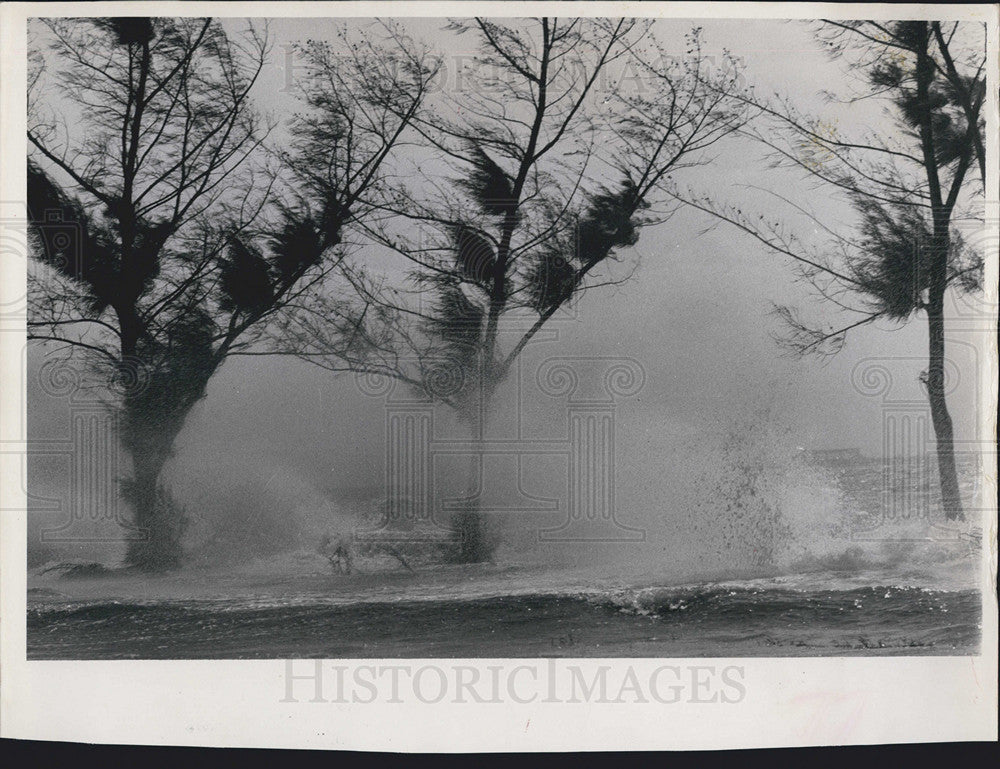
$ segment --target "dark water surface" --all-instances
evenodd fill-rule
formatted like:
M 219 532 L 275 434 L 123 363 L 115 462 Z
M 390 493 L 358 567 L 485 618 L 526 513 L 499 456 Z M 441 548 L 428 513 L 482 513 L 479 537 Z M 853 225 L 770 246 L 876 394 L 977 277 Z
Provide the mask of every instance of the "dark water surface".
M 647 589 L 635 594 L 524 594 L 473 599 L 381 601 L 340 604 L 309 603 L 292 606 L 246 601 L 205 600 L 129 602 L 32 603 L 27 622 L 29 659 L 237 659 L 297 657 L 363 658 L 490 657 L 599 657 L 893 655 L 958 655 L 978 653 L 980 610 L 979 592 L 874 586 L 844 590 L 799 590 L 728 585 L 686 589 Z

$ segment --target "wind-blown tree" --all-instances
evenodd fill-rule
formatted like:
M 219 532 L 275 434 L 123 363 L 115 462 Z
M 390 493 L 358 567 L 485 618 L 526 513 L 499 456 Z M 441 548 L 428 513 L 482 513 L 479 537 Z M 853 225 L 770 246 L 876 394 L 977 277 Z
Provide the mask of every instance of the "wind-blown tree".
M 162 570 L 179 565 L 185 516 L 159 478 L 190 411 L 205 394 L 207 384 L 226 359 L 267 345 L 275 319 L 285 307 L 305 299 L 342 255 L 342 230 L 355 215 L 345 200 L 281 201 L 276 196 L 276 176 L 258 162 L 258 153 L 272 126 L 253 109 L 248 97 L 267 57 L 267 35 L 251 27 L 242 35 L 230 34 L 212 19 L 127 19 L 46 21 L 60 94 L 59 109 L 78 110 L 81 134 L 67 130 L 62 137 L 45 115 L 41 94 L 34 92 L 29 130 L 28 201 L 36 267 L 30 276 L 29 339 L 58 345 L 75 364 L 97 374 L 119 396 L 109 403 L 120 414 L 120 442 L 131 460 L 131 474 L 122 485 L 134 525 L 125 563 L 143 570 Z M 385 153 L 367 158 L 374 178 Z M 50 226 L 52 212 L 73 228 Z
M 984 25 L 930 21 L 828 21 L 817 32 L 830 54 L 861 83 L 861 93 L 852 100 L 876 99 L 884 103 L 892 119 L 892 132 L 852 136 L 843 135 L 821 116 L 804 115 L 786 100 L 763 98 L 750 89 L 740 96 L 765 122 L 745 131 L 766 145 L 777 167 L 799 169 L 834 193 L 841 193 L 857 213 L 856 230 L 832 227 L 784 196 L 777 196 L 794 213 L 807 214 L 830 238 L 822 247 L 809 247 L 786 227 L 732 206 L 722 206 L 704 197 L 684 195 L 688 202 L 742 229 L 776 253 L 796 260 L 798 272 L 818 300 L 846 316 L 842 325 L 811 324 L 794 307 L 775 308 L 791 332 L 781 340 L 795 355 L 832 355 L 843 348 L 850 330 L 881 320 L 904 323 L 923 313 L 928 327 L 928 363 L 920 378 L 926 389 L 935 435 L 942 505 L 946 519 L 964 519 L 955 461 L 953 427 L 946 399 L 945 366 L 945 304 L 947 294 L 978 291 L 982 276 L 983 256 L 970 249 L 954 225 L 957 219 L 981 219 L 985 184 L 984 123 L 982 111 L 985 95 L 985 30 Z
M 332 371 L 353 370 L 396 377 L 453 409 L 479 442 L 496 403 L 496 393 L 524 348 L 547 322 L 586 290 L 624 279 L 612 268 L 619 255 L 637 242 L 640 227 L 670 218 L 672 207 L 652 208 L 672 172 L 705 160 L 705 151 L 741 123 L 745 111 L 726 95 L 735 85 L 734 61 L 727 60 L 724 72 L 714 71 L 701 54 L 697 31 L 689 37 L 689 56 L 671 57 L 656 47 L 646 22 L 627 19 L 539 19 L 503 23 L 478 18 L 448 23 L 455 35 L 475 35 L 478 53 L 469 72 L 462 71 L 463 89 L 438 93 L 432 107 L 413 120 L 414 162 L 397 176 L 413 179 L 372 201 L 380 213 L 364 224 L 373 245 L 381 246 L 381 260 L 342 266 L 341 274 L 358 297 L 357 310 L 331 325 L 321 310 L 296 316 L 301 356 Z M 459 561 L 474 562 L 489 559 L 495 542 L 474 502 L 453 519 Z M 661 67 L 644 74 L 641 88 L 628 88 L 623 79 L 638 56 L 657 56 Z M 357 98 L 345 89 L 325 85 L 325 99 L 350 102 Z M 483 457 L 474 455 L 470 487 L 474 488 Z M 353 344 L 346 350 L 341 343 L 347 318 Z

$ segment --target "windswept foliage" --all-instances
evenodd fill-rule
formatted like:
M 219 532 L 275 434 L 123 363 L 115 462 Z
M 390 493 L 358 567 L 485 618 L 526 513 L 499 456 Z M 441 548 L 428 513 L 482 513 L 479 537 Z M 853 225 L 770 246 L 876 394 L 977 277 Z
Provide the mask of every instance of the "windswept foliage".
M 796 261 L 799 275 L 819 300 L 845 313 L 845 323 L 832 327 L 810 323 L 796 308 L 775 308 L 789 329 L 782 343 L 796 354 L 832 355 L 843 348 L 849 331 L 881 319 L 902 323 L 923 312 L 928 322 L 928 369 L 923 375 L 936 436 L 943 506 L 947 519 L 963 519 L 954 455 L 953 428 L 944 393 L 944 310 L 946 293 L 978 291 L 982 277 L 983 256 L 968 247 L 955 226 L 956 220 L 982 221 L 986 171 L 984 150 L 985 28 L 982 24 L 928 21 L 827 21 L 818 29 L 819 40 L 862 86 L 850 102 L 874 98 L 883 101 L 895 129 L 881 134 L 844 136 L 822 117 L 803 115 L 787 100 L 761 98 L 750 88 L 741 98 L 763 121 L 747 132 L 769 148 L 778 167 L 795 168 L 846 197 L 857 215 L 857 229 L 834 228 L 813 215 L 817 230 L 831 235 L 828 242 L 810 247 L 780 226 L 735 207 L 726 207 L 702 197 L 687 196 L 687 202 L 734 225 L 771 250 Z M 808 214 L 800 206 L 778 195 L 792 210 Z M 972 170 L 978 166 L 978 185 Z
M 501 216 L 517 209 L 512 180 L 506 172 L 489 157 L 479 144 L 473 141 L 470 145 L 468 161 L 470 166 L 468 176 L 457 180 L 456 184 L 467 192 L 486 215 Z
M 131 457 L 131 475 L 122 486 L 135 527 L 126 561 L 147 570 L 176 567 L 181 555 L 183 513 L 158 480 L 177 436 L 212 377 L 229 356 L 270 350 L 285 307 L 305 301 L 342 257 L 343 230 L 357 213 L 350 204 L 371 182 L 384 154 L 384 143 L 357 127 L 355 140 L 380 151 L 365 176 L 337 180 L 320 197 L 284 202 L 278 198 L 275 174 L 262 164 L 260 149 L 271 128 L 252 107 L 248 97 L 267 56 L 266 34 L 250 25 L 243 35 L 230 35 L 213 19 L 118 18 L 49 20 L 34 28 L 36 45 L 49 44 L 55 68 L 34 78 L 30 95 L 28 201 L 36 267 L 31 273 L 29 339 L 54 345 L 64 354 L 83 353 L 78 365 L 117 395 L 108 395 L 120 417 L 121 443 Z M 52 115 L 54 93 L 80 113 L 79 130 L 61 133 Z
M 344 354 L 344 307 L 315 309 L 300 320 L 303 358 L 332 370 L 355 369 L 395 377 L 437 401 L 450 405 L 478 437 L 494 407 L 495 394 L 523 349 L 552 317 L 588 289 L 625 279 L 614 268 L 644 226 L 668 219 L 672 210 L 666 191 L 672 172 L 706 160 L 704 152 L 746 120 L 742 105 L 719 93 L 733 88 L 735 62 L 727 60 L 719 72 L 702 57 L 697 30 L 688 39 L 690 54 L 681 61 L 656 49 L 647 22 L 633 19 L 537 19 L 494 21 L 479 18 L 450 21 L 446 29 L 461 38 L 474 38 L 478 54 L 462 76 L 465 89 L 435 91 L 427 109 L 413 116 L 406 138 L 418 160 L 395 175 L 397 185 L 372 198 L 379 214 L 364 226 L 372 246 L 381 246 L 381 257 L 351 266 L 345 277 L 363 310 L 350 311 L 355 348 Z M 313 101 L 332 100 L 345 115 L 351 106 L 378 114 L 400 114 L 395 102 L 337 81 L 317 80 Z M 491 539 L 474 508 L 455 518 L 462 561 L 489 558 Z M 412 42 L 390 32 L 398 60 L 419 62 L 423 56 Z M 625 82 L 624 73 L 638 65 L 648 86 L 633 93 Z M 664 66 L 650 67 L 647 47 L 653 47 Z M 654 198 L 662 205 L 654 214 L 649 204 Z M 505 350 L 500 338 L 514 340 Z M 323 325 L 320 314 L 335 320 Z

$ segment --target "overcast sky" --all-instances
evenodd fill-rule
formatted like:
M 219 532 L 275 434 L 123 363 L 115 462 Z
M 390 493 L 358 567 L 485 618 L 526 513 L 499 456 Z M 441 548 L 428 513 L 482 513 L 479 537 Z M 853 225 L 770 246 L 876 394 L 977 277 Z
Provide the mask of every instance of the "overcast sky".
M 901 329 L 882 324 L 852 331 L 845 350 L 829 361 L 785 359 L 771 336 L 782 329 L 769 312 L 773 303 L 793 303 L 821 316 L 822 312 L 793 281 L 789 263 L 723 224 L 701 234 L 713 222 L 689 209 L 665 224 L 643 230 L 637 246 L 621 253 L 624 263 L 639 262 L 632 281 L 588 293 L 576 305 L 576 318 L 552 325 L 560 340 L 549 346 L 552 355 L 630 356 L 642 364 L 647 384 L 637 396 L 620 402 L 619 440 L 621 462 L 642 462 L 654 477 L 657 463 L 675 446 L 754 403 L 769 400 L 790 429 L 791 443 L 808 448 L 857 447 L 872 455 L 881 452 L 884 408 L 878 398 L 862 395 L 851 384 L 851 372 L 865 359 L 886 358 L 894 379 L 893 396 L 920 404 L 924 398 L 916 377 L 926 365 L 926 330 L 922 315 Z M 229 360 L 209 385 L 209 395 L 192 414 L 179 444 L 178 457 L 251 454 L 317 478 L 329 473 L 332 485 L 357 486 L 380 478 L 384 435 L 382 402 L 361 394 L 350 377 L 337 378 L 294 359 L 240 358 Z M 829 110 L 842 128 L 886 125 L 868 105 L 846 109 L 826 104 L 818 92 L 839 89 L 845 81 L 840 67 L 821 52 L 807 27 L 797 22 L 743 21 L 701 21 L 708 54 L 728 48 L 745 60 L 747 77 L 761 87 L 786 93 L 805 110 Z M 737 140 L 720 149 L 714 165 L 693 171 L 681 181 L 702 192 L 775 216 L 786 216 L 786 206 L 747 185 L 779 190 L 834 224 L 845 221 L 849 211 L 825 190 L 813 189 L 790 175 L 764 169 L 757 148 Z M 288 87 L 289 43 L 306 38 L 332 38 L 337 21 L 317 19 L 276 19 L 269 23 L 275 46 L 256 93 L 257 104 L 282 119 L 296 106 Z M 950 402 L 959 440 L 973 438 L 975 351 L 952 343 L 951 352 L 962 378 Z M 441 29 L 444 19 L 406 21 L 410 33 L 446 53 L 446 63 L 469 50 L 471 35 L 459 38 Z M 44 438 L 64 433 L 64 411 L 32 389 L 28 420 L 33 437 Z M 656 31 L 668 45 L 679 45 L 691 21 L 660 21 Z M 801 237 L 820 244 L 821 231 L 802 225 Z

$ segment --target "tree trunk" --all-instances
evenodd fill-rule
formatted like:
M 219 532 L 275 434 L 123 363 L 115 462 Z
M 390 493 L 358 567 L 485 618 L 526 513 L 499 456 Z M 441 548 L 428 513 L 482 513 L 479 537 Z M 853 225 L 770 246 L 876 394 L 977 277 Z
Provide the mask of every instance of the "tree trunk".
M 951 195 L 946 203 L 943 196 L 939 170 L 931 102 L 931 82 L 934 76 L 934 63 L 928 52 L 931 33 L 929 23 L 923 22 L 919 29 L 919 44 L 916 48 L 917 58 L 915 73 L 921 149 L 932 207 L 933 233 L 930 252 L 916 255 L 924 262 L 917 267 L 927 269 L 928 300 L 925 308 L 928 316 L 929 350 L 926 383 L 932 420 L 935 432 L 942 505 L 947 520 L 964 520 L 954 454 L 953 426 L 946 402 L 945 377 L 944 299 L 948 283 L 948 266 L 951 246 L 950 235 L 950 220 L 958 187 L 953 185 Z M 960 162 L 954 185 L 958 185 L 969 158 L 967 154 Z
M 497 544 L 489 531 L 479 505 L 478 497 L 483 454 L 481 448 L 470 453 L 466 488 L 467 508 L 455 514 L 452 520 L 452 527 L 457 547 L 456 560 L 460 563 L 479 563 L 491 560 Z M 475 447 L 481 447 L 484 437 L 490 398 L 487 393 L 483 393 L 484 405 L 479 414 L 469 415 L 471 442 Z
M 182 538 L 187 521 L 183 508 L 175 502 L 167 489 L 160 485 L 160 477 L 165 464 L 172 455 L 175 442 L 193 408 L 205 395 L 207 384 L 225 357 L 228 347 L 221 347 L 206 361 L 195 356 L 177 370 L 162 370 L 147 381 L 140 381 L 136 389 L 125 397 L 122 407 L 123 417 L 122 444 L 132 459 L 132 477 L 124 483 L 123 493 L 133 512 L 132 523 L 139 538 L 130 542 L 126 556 L 127 565 L 146 571 L 164 571 L 179 567 L 182 557 Z
M 465 564 L 479 563 L 488 561 L 492 555 L 493 549 L 488 542 L 482 515 L 475 502 L 471 502 L 469 508 L 456 514 L 452 524 L 457 543 L 457 562 Z
M 172 403 L 166 413 L 157 410 L 156 406 L 165 407 L 164 402 L 124 405 L 126 416 L 122 442 L 132 461 L 132 476 L 124 485 L 124 495 L 132 510 L 137 539 L 130 542 L 126 556 L 126 564 L 144 571 L 164 571 L 179 567 L 182 556 L 182 538 L 187 521 L 183 508 L 175 502 L 167 489 L 160 485 L 160 477 L 165 464 L 172 455 L 175 442 L 190 412 L 203 395 L 211 372 L 206 370 L 193 395 L 180 403 Z
M 127 483 L 124 495 L 132 509 L 135 540 L 130 540 L 125 559 L 126 565 L 148 572 L 166 571 L 180 566 L 182 552 L 181 539 L 186 522 L 182 509 L 175 504 L 168 491 L 159 484 L 160 475 L 170 455 L 177 430 L 170 430 L 167 435 L 150 436 L 147 440 L 133 441 L 129 449 L 132 460 L 132 477 Z
M 932 421 L 935 433 L 940 489 L 943 510 L 947 520 L 965 520 L 960 494 L 954 449 L 953 427 L 946 400 L 945 387 L 945 354 L 943 294 L 931 297 L 927 307 L 929 338 L 929 364 L 926 382 Z

